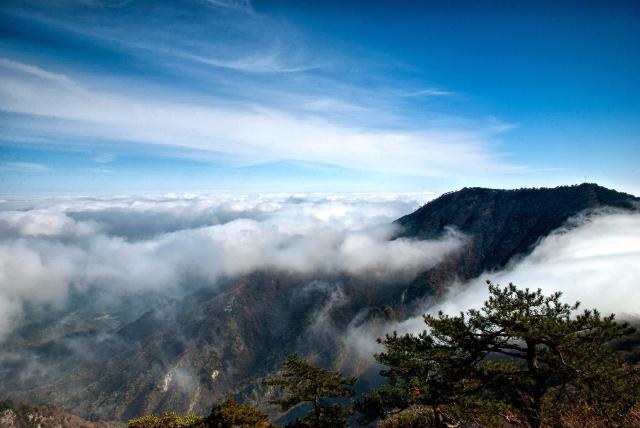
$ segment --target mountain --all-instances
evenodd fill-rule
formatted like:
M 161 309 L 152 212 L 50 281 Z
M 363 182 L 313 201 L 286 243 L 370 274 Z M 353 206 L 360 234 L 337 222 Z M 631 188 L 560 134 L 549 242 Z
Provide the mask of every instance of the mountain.
M 514 256 L 527 254 L 540 239 L 561 226 L 570 218 L 580 213 L 605 207 L 632 210 L 637 210 L 640 199 L 631 195 L 608 189 L 594 184 L 585 183 L 580 185 L 533 189 L 503 190 L 480 188 L 467 188 L 442 195 L 414 212 L 397 220 L 403 231 L 399 236 L 428 239 L 440 236 L 446 227 L 453 227 L 462 232 L 469 238 L 465 253 L 421 275 L 407 291 L 407 298 L 419 298 L 445 284 L 452 274 L 463 280 L 473 278 L 486 271 L 491 271 L 504 267 Z
M 504 190 L 469 188 L 443 195 L 394 223 L 400 228 L 394 239 L 439 239 L 452 227 L 465 236 L 465 245 L 433 268 L 426 269 L 413 279 L 385 279 L 349 276 L 344 274 L 304 275 L 278 271 L 257 272 L 238 278 L 228 278 L 216 287 L 204 287 L 182 298 L 153 304 L 135 320 L 111 332 L 96 330 L 71 333 L 51 341 L 23 342 L 0 354 L 0 398 L 5 395 L 15 399 L 52 403 L 86 417 L 114 420 L 167 410 L 206 413 L 213 402 L 231 396 L 260 405 L 265 405 L 272 391 L 261 385 L 260 380 L 280 366 L 286 353 L 295 351 L 322 363 L 360 372 L 367 365 L 359 365 L 342 339 L 345 331 L 356 325 L 402 319 L 414 313 L 419 304 L 427 298 L 435 299 L 455 280 L 466 280 L 504 266 L 514 259 L 530 252 L 537 242 L 578 214 L 601 208 L 637 210 L 639 198 L 591 184 L 576 186 L 540 189 Z

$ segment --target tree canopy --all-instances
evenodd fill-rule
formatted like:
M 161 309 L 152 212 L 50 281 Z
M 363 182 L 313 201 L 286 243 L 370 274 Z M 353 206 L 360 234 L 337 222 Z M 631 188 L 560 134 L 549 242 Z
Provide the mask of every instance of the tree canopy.
M 337 397 L 351 397 L 353 393 L 351 387 L 356 379 L 352 377 L 345 377 L 340 373 L 317 367 L 310 362 L 294 354 L 289 354 L 283 368 L 282 372 L 267 379 L 265 383 L 282 389 L 284 393 L 281 397 L 271 402 L 279 405 L 282 410 L 287 410 L 301 403 L 311 403 L 314 407 L 307 417 L 297 422 L 294 426 L 333 427 L 346 426 L 345 415 L 345 408 L 331 400 Z
M 637 370 L 622 363 L 608 345 L 612 340 L 630 333 L 628 325 L 615 322 L 613 315 L 605 316 L 594 310 L 578 312 L 579 304 L 569 305 L 561 302 L 561 292 L 546 296 L 540 291 L 520 290 L 512 284 L 503 288 L 489 283 L 489 298 L 481 309 L 473 309 L 455 316 L 443 314 L 423 316 L 428 329 L 417 335 L 388 335 L 379 341 L 387 349 L 374 357 L 387 367 L 380 373 L 389 381 L 373 394 L 361 400 L 358 407 L 366 416 L 387 415 L 407 408 L 428 406 L 431 410 L 431 423 L 436 426 L 465 421 L 488 424 L 498 418 L 535 427 L 555 418 L 570 405 L 575 407 L 579 402 L 591 417 L 609 426 L 624 424 L 621 417 L 638 402 L 639 386 Z
M 220 404 L 214 405 L 209 416 L 206 420 L 207 427 L 216 428 L 268 428 L 274 426 L 270 424 L 267 414 L 249 406 L 240 404 L 232 400 L 227 400 Z
M 160 416 L 148 415 L 134 419 L 128 421 L 128 427 L 131 428 L 205 428 L 205 420 L 202 416 L 192 415 L 181 416 L 174 412 L 167 412 Z
M 374 357 L 384 366 L 381 374 L 388 382 L 355 402 L 363 423 L 377 422 L 379 428 L 404 428 L 460 426 L 587 427 L 621 427 L 640 426 L 640 375 L 638 365 L 623 360 L 611 345 L 619 338 L 626 337 L 634 331 L 625 323 L 618 323 L 613 315 L 604 316 L 595 310 L 579 310 L 579 303 L 569 304 L 562 302 L 560 292 L 544 295 L 541 290 L 520 289 L 512 284 L 502 287 L 488 282 L 489 297 L 482 307 L 453 315 L 441 313 L 423 316 L 426 328 L 421 334 L 390 334 L 378 340 L 385 350 Z M 281 395 L 272 402 L 284 411 L 300 405 L 295 411 L 310 409 L 306 415 L 288 424 L 289 428 L 347 427 L 348 410 L 340 402 L 352 396 L 355 378 L 321 368 L 294 354 L 289 354 L 281 371 L 265 380 L 265 384 L 281 389 Z M 149 416 L 129 421 L 129 426 L 143 428 L 166 427 L 273 427 L 266 414 L 259 410 L 228 400 L 215 406 L 207 418 L 192 415 L 184 416 L 169 412 L 161 417 Z

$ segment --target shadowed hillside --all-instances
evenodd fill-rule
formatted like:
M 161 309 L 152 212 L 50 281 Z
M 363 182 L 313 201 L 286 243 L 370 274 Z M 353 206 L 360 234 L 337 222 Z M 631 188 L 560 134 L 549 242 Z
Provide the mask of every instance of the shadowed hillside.
M 638 210 L 639 198 L 592 184 L 585 183 L 580 185 L 551 188 L 508 190 L 477 188 L 468 188 L 442 195 L 414 212 L 396 221 L 404 229 L 400 236 L 428 239 L 440 236 L 447 227 L 454 227 L 470 238 L 464 253 L 421 275 L 407 290 L 407 299 L 419 298 L 446 284 L 453 275 L 463 280 L 475 277 L 486 271 L 502 268 L 515 256 L 527 254 L 540 239 L 561 226 L 570 218 L 584 211 L 607 207 L 629 210 Z

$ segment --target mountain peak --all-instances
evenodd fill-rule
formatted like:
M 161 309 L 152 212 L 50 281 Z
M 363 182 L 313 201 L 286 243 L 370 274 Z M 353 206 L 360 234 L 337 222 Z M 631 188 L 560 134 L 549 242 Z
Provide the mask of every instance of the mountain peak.
M 605 207 L 611 207 L 625 209 L 637 209 L 640 199 L 632 195 L 606 188 L 594 183 L 583 183 L 578 185 L 562 186 L 551 188 L 526 188 L 507 190 L 476 187 L 466 187 L 458 191 L 448 192 L 433 200 L 414 212 L 397 220 L 404 230 L 402 235 L 425 238 L 432 238 L 440 234 L 445 226 L 454 226 L 463 231 L 472 231 L 480 222 L 500 219 L 506 222 L 526 220 L 541 222 L 551 222 L 552 228 L 557 228 L 570 217 L 584 210 Z
M 464 233 L 469 239 L 466 252 L 448 266 L 444 265 L 439 269 L 447 269 L 447 277 L 472 278 L 484 272 L 502 268 L 515 256 L 528 254 L 539 240 L 565 224 L 568 219 L 581 213 L 602 208 L 638 210 L 640 206 L 640 198 L 591 183 L 551 188 L 529 188 L 510 190 L 503 190 L 474 187 L 444 194 L 423 206 L 414 212 L 397 220 L 396 224 L 402 226 L 399 236 L 421 239 L 438 239 L 450 226 Z M 438 272 L 427 272 L 411 286 L 413 297 L 420 297 L 436 282 L 435 277 L 443 274 Z

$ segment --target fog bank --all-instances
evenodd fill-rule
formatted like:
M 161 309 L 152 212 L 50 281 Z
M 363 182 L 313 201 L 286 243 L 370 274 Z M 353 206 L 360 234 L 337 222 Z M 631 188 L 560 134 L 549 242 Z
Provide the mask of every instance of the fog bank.
M 123 294 L 178 288 L 195 279 L 213 285 L 222 277 L 232 277 L 264 269 L 274 269 L 306 274 L 334 274 L 367 275 L 381 280 L 395 274 L 409 278 L 420 270 L 438 263 L 442 258 L 462 245 L 464 238 L 454 231 L 436 241 L 419 241 L 407 239 L 390 240 L 394 232 L 390 222 L 416 208 L 431 198 L 432 194 L 298 194 L 294 195 L 172 195 L 140 197 L 96 198 L 65 198 L 29 201 L 3 201 L 0 206 L 0 334 L 6 334 L 19 316 L 24 303 L 63 305 L 71 289 L 80 291 L 97 288 Z

